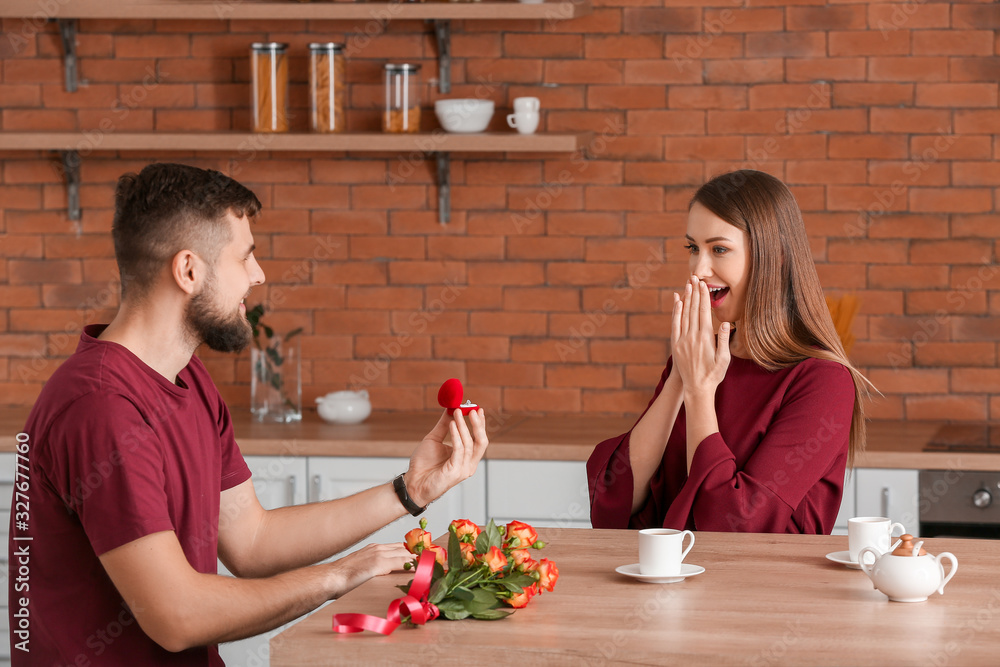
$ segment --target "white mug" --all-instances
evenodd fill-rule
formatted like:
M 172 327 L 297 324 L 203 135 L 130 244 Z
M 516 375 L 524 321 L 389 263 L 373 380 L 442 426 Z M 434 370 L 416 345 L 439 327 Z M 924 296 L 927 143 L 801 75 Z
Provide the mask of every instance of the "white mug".
M 513 100 L 513 107 L 515 114 L 518 112 L 531 112 L 538 113 L 540 110 L 540 100 L 536 97 L 518 97 Z
M 854 562 L 858 562 L 859 553 L 867 547 L 877 550 L 879 554 L 884 554 L 889 550 L 892 533 L 897 526 L 900 530 L 900 534 L 906 533 L 906 529 L 901 523 L 893 522 L 888 518 L 882 517 L 855 517 L 848 520 L 848 536 L 850 559 Z
M 695 539 L 694 534 L 688 530 L 681 531 L 673 529 L 654 528 L 639 530 L 639 568 L 640 574 L 658 576 L 671 576 L 680 574 L 682 562 L 693 546 Z M 682 550 L 683 541 L 685 536 L 690 536 L 690 541 L 686 548 Z
M 531 134 L 536 131 L 539 123 L 539 112 L 516 112 L 507 116 L 507 121 L 509 126 L 515 129 L 521 134 Z

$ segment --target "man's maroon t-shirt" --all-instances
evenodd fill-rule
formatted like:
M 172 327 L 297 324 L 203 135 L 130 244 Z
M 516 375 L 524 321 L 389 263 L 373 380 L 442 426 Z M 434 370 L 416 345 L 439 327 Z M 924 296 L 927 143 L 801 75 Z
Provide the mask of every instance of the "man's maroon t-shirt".
M 30 517 L 26 531 L 12 519 L 10 536 L 32 538 L 10 542 L 9 606 L 13 665 L 128 665 L 223 665 L 215 647 L 204 647 L 171 654 L 146 636 L 109 578 L 98 556 L 153 532 L 174 531 L 193 569 L 203 573 L 216 573 L 220 492 L 248 480 L 251 474 L 235 442 L 229 412 L 205 368 L 196 357 L 180 372 L 174 385 L 119 344 L 96 339 L 104 326 L 90 326 L 85 329 L 76 352 L 51 376 L 29 416 L 25 431 L 28 437 Z M 28 574 L 19 583 L 17 550 L 28 547 Z M 16 632 L 26 624 L 16 616 L 23 598 L 27 599 L 29 613 L 25 634 Z M 27 652 L 18 647 L 24 636 L 28 638 Z

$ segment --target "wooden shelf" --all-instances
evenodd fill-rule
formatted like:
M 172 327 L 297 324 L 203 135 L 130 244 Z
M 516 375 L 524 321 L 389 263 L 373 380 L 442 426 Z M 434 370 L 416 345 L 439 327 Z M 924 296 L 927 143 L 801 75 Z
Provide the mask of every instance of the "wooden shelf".
M 451 134 L 440 131 L 419 134 L 355 133 L 333 134 L 299 133 L 263 134 L 232 132 L 194 132 L 188 133 L 166 132 L 125 132 L 105 134 L 97 131 L 75 132 L 0 132 L 0 150 L 113 151 L 132 150 L 181 151 L 237 151 L 251 149 L 256 151 L 389 152 L 423 151 L 429 154 L 445 152 L 524 153 L 573 152 L 584 147 L 589 139 L 590 133 L 546 134 L 521 135 L 513 132 L 506 133 Z
M 378 132 L 334 134 L 296 133 L 271 134 L 228 132 L 197 132 L 187 133 L 165 132 L 128 132 L 104 134 L 98 131 L 64 132 L 0 132 L 0 151 L 48 150 L 60 152 L 67 184 L 68 218 L 79 221 L 81 214 L 79 194 L 81 151 L 88 155 L 95 151 L 225 151 L 242 155 L 273 151 L 325 152 L 377 152 L 410 153 L 417 151 L 436 161 L 439 220 L 443 226 L 450 221 L 450 153 L 566 153 L 584 149 L 592 133 L 541 134 L 523 135 L 512 133 L 451 134 L 438 130 L 430 133 L 412 134 L 390 134 Z
M 561 0 L 531 4 L 519 2 L 362 2 L 227 0 L 65 0 L 40 5 L 38 0 L 3 0 L 0 4 L 0 18 L 36 18 L 42 8 L 45 18 L 57 21 L 64 50 L 65 86 L 70 93 L 78 89 L 77 19 L 115 19 L 322 20 L 377 21 L 387 24 L 395 19 L 432 21 L 438 49 L 438 84 L 442 93 L 450 92 L 451 20 L 567 20 L 591 13 L 591 0 Z M 257 134 L 230 132 L 191 133 L 11 132 L 0 132 L 0 150 L 55 150 L 61 153 L 67 180 L 69 218 L 80 219 L 79 192 L 79 152 L 134 150 L 180 151 L 307 151 L 422 152 L 437 160 L 439 219 L 443 225 L 450 220 L 450 152 L 573 152 L 584 147 L 588 134 L 519 135 L 514 133 L 450 134 L 439 132 L 411 135 L 373 133 L 329 135 L 299 133 L 285 134 Z
M 211 19 L 228 20 L 266 19 L 285 20 L 293 19 L 356 20 L 435 20 L 555 20 L 570 19 L 586 15 L 592 11 L 591 0 L 568 0 L 530 4 L 513 1 L 507 2 L 331 2 L 324 1 L 300 2 L 289 0 L 282 2 L 246 0 L 76 0 L 41 4 L 36 0 L 5 0 L 0 5 L 0 17 L 33 17 L 43 10 L 46 16 L 53 19 Z

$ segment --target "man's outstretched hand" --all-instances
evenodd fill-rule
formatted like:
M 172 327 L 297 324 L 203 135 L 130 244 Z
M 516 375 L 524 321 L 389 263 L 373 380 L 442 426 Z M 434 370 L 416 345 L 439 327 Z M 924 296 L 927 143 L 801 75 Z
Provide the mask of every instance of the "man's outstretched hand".
M 484 412 L 481 408 L 469 413 L 467 422 L 460 409 L 444 412 L 436 425 L 419 444 L 411 456 L 409 468 L 404 477 L 408 493 L 415 503 L 422 507 L 435 500 L 457 484 L 473 475 L 489 444 Z M 450 434 L 450 442 L 445 444 L 445 437 Z

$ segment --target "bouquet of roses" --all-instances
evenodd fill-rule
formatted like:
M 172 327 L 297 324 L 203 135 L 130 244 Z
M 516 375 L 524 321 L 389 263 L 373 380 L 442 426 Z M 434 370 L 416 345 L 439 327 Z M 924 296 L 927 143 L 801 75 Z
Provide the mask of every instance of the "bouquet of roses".
M 545 545 L 531 526 L 519 521 L 512 521 L 501 529 L 491 520 L 483 530 L 469 519 L 451 521 L 447 549 L 432 543 L 432 535 L 425 530 L 427 522 L 421 519 L 420 526 L 406 533 L 405 541 L 408 551 L 419 556 L 425 549 L 435 554 L 434 570 L 427 602 L 436 606 L 444 617 L 453 620 L 470 617 L 486 620 L 503 618 L 513 612 L 505 607 L 522 608 L 535 596 L 553 590 L 560 573 L 555 563 L 546 558 L 537 561 L 532 558 L 530 549 L 542 549 Z M 410 590 L 408 586 L 398 586 L 404 593 Z

